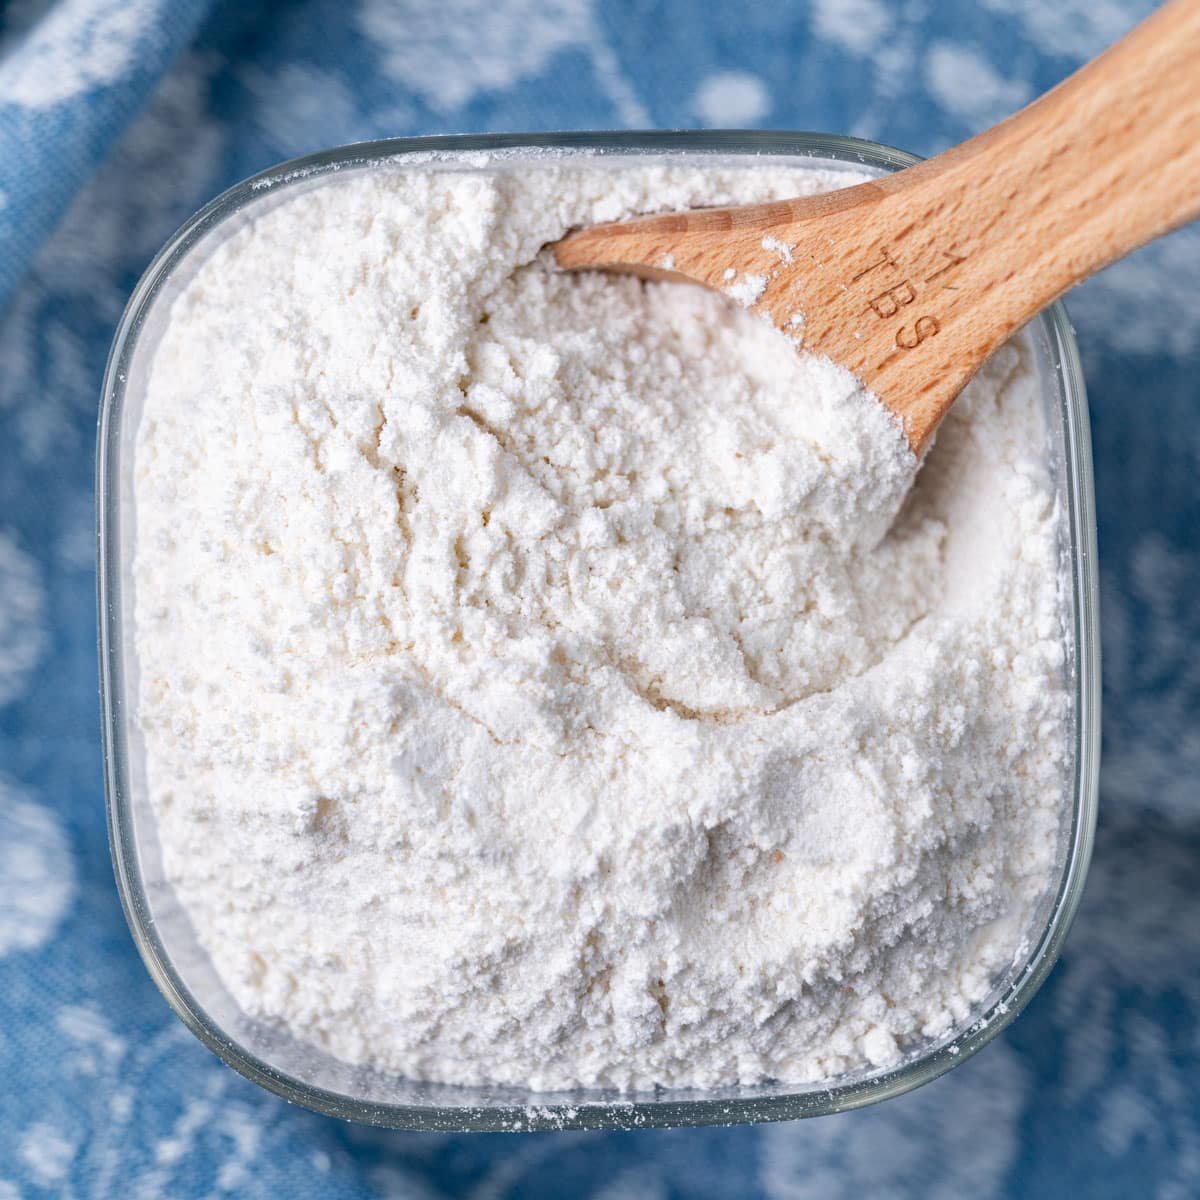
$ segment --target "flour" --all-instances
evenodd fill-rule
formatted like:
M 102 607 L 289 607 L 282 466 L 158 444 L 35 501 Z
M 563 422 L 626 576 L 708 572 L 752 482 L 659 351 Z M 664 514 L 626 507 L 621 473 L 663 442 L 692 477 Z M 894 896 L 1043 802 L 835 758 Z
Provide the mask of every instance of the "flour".
M 1054 501 L 1032 349 L 1021 339 L 1000 351 L 956 406 L 919 475 L 893 419 L 841 369 L 810 356 L 728 299 L 687 286 L 554 271 L 541 247 L 575 225 L 691 205 L 759 201 L 822 191 L 858 179 L 803 167 L 613 166 L 544 159 L 475 170 L 362 171 L 271 197 L 253 223 L 208 252 L 174 308 L 154 358 L 136 454 L 136 629 L 142 730 L 165 867 L 220 975 L 243 1008 L 342 1058 L 436 1081 L 631 1088 L 812 1080 L 887 1062 L 962 1022 L 1017 953 L 1052 873 L 1067 788 L 1068 715 Z
M 750 307 L 760 299 L 766 287 L 768 281 L 766 276 L 754 274 L 748 274 L 743 276 L 724 290 L 725 294 L 735 300 L 744 307 Z

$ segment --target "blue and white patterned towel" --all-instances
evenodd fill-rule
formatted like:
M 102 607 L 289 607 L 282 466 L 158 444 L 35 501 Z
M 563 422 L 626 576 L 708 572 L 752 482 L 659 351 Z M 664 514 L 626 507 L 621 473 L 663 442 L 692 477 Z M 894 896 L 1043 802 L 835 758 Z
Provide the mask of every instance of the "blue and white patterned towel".
M 292 155 L 359 138 L 447 131 L 718 125 L 850 131 L 929 154 L 988 124 L 1054 83 L 1146 14 L 1150 0 L 814 0 L 810 1 L 602 0 L 13 0 L 0 4 L 0 523 L 0 1198 L 365 1197 L 818 1200 L 858 1197 L 940 1200 L 1074 1196 L 1189 1200 L 1200 1192 L 1200 229 L 1178 232 L 1082 287 L 1070 299 L 1091 387 L 1097 462 L 1106 676 L 1102 825 L 1087 897 L 1061 963 L 1025 1016 L 979 1057 L 919 1092 L 859 1114 L 762 1128 L 517 1136 L 404 1135 L 354 1128 L 289 1107 L 222 1067 L 172 1017 L 137 959 L 119 908 L 106 846 L 96 696 L 92 472 L 97 395 L 107 346 L 129 289 L 160 243 L 195 207 L 236 179 Z

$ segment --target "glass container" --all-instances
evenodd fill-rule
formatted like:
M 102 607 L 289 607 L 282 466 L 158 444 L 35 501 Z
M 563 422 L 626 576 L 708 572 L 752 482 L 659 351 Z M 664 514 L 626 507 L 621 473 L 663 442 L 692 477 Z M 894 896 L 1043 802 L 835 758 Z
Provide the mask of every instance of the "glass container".
M 346 1064 L 242 1013 L 216 974 L 162 870 L 135 716 L 137 665 L 132 628 L 132 456 L 147 368 L 170 305 L 203 255 L 194 252 L 200 243 L 222 238 L 253 212 L 333 172 L 368 170 L 385 161 L 394 169 L 436 169 L 441 158 L 478 151 L 577 151 L 613 159 L 688 158 L 751 165 L 766 158 L 869 172 L 893 171 L 917 161 L 907 153 L 855 138 L 809 133 L 755 132 L 439 136 L 386 140 L 347 146 L 291 161 L 238 184 L 198 211 L 165 245 L 139 282 L 120 321 L 108 363 L 101 401 L 97 468 L 99 649 L 108 821 L 117 882 L 130 929 L 150 974 L 178 1016 L 207 1047 L 240 1073 L 290 1101 L 342 1118 L 388 1127 L 441 1131 L 612 1128 L 742 1123 L 807 1117 L 847 1110 L 903 1094 L 965 1061 L 1008 1025 L 1042 984 L 1059 953 L 1081 896 L 1091 850 L 1096 811 L 1099 738 L 1099 659 L 1094 501 L 1089 429 L 1083 376 L 1070 324 L 1060 303 L 1031 323 L 1046 409 L 1047 448 L 1062 513 L 1061 556 L 1070 581 L 1066 589 L 1069 681 L 1074 695 L 1071 775 L 1054 876 L 1027 939 L 1027 955 L 1002 976 L 969 1020 L 937 1040 L 913 1050 L 896 1067 L 862 1071 L 807 1085 L 762 1084 L 699 1091 L 663 1089 L 635 1095 L 587 1091 L 544 1094 L 516 1087 L 468 1087 L 421 1083 Z

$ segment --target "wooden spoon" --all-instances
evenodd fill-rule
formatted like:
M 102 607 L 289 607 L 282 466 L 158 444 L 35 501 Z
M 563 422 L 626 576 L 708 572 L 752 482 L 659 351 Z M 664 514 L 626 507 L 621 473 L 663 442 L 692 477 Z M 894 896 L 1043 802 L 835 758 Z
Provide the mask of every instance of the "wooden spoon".
M 691 281 L 732 294 L 813 352 L 847 366 L 901 420 L 914 452 L 921 453 L 957 394 L 990 354 L 1031 317 L 1089 274 L 1200 214 L 1200 0 L 1172 0 L 1099 57 L 1050 92 L 995 127 L 929 160 L 877 180 L 818 196 L 731 208 L 696 210 L 592 227 L 570 234 L 552 247 L 561 268 L 630 271 L 651 278 Z

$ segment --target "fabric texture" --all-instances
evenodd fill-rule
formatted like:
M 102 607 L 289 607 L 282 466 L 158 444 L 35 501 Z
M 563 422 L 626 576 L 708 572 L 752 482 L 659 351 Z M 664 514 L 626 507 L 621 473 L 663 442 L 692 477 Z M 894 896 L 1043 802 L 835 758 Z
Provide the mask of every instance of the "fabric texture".
M 1200 227 L 1179 231 L 1083 285 L 1069 298 L 1090 384 L 1097 474 L 1106 702 L 1101 824 L 1087 895 L 1059 966 L 1021 1019 L 979 1056 L 920 1091 L 857 1114 L 756 1128 L 534 1135 L 414 1135 L 357 1128 L 291 1107 L 224 1068 L 173 1017 L 138 959 L 117 901 L 105 830 L 95 658 L 93 459 L 97 399 L 105 357 L 125 299 L 159 245 L 191 211 L 236 179 L 295 155 L 359 138 L 436 132 L 573 128 L 735 126 L 851 132 L 929 155 L 1005 115 L 1102 49 L 1153 7 L 1151 0 L 1023 0 L 697 4 L 684 0 L 313 0 L 251 5 L 195 0 L 16 0 L 0 8 L 0 498 L 0 1139 L 0 1200 L 48 1197 L 588 1197 L 592 1200 L 919 1198 L 1059 1196 L 1188 1198 L 1200 1191 L 1200 612 Z

